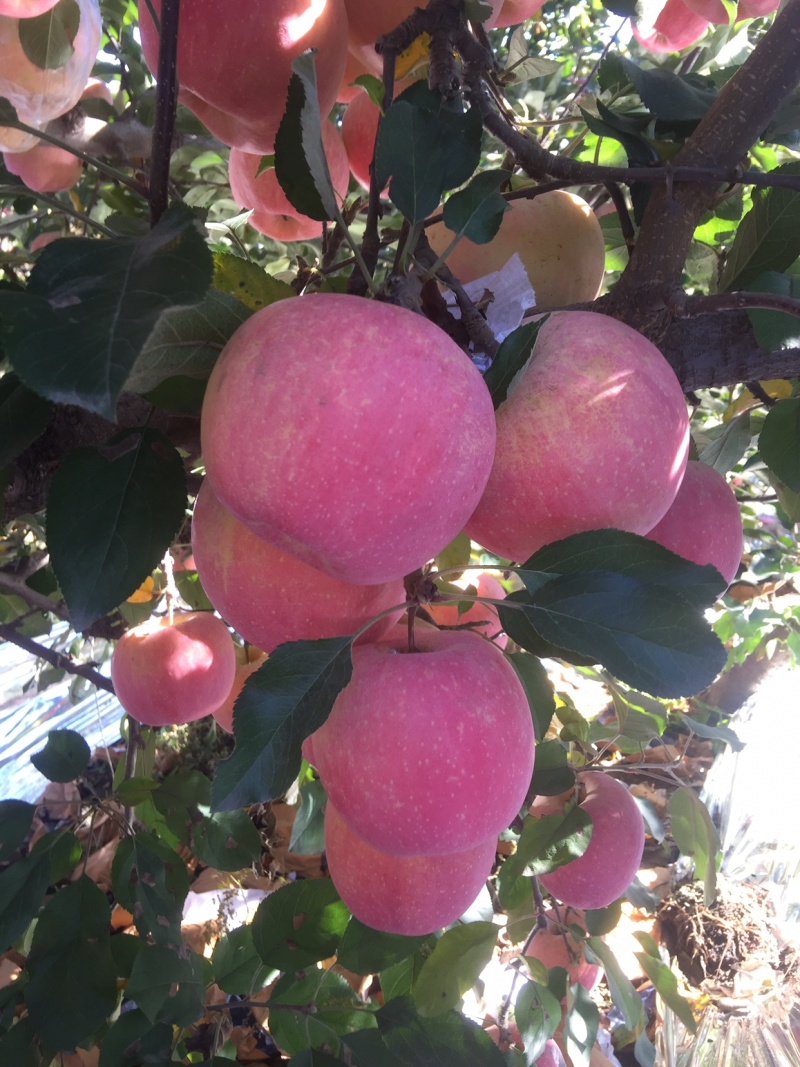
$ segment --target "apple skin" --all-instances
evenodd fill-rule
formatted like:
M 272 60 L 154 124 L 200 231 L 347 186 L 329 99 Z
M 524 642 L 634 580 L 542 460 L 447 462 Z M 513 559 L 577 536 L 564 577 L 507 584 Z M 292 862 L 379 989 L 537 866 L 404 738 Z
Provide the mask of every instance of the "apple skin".
M 562 312 L 551 315 L 539 331 L 531 358 L 511 383 L 507 398 L 497 410 L 497 449 L 488 487 L 465 529 L 471 538 L 500 557 L 523 562 L 541 546 L 578 532 L 601 528 L 616 528 L 639 534 L 649 533 L 674 501 L 686 468 L 689 440 L 689 420 L 682 391 L 674 372 L 657 348 L 633 329 L 616 320 L 591 312 Z
M 428 319 L 400 307 L 342 294 L 319 294 L 281 301 L 258 311 L 232 335 L 210 377 L 201 418 L 202 449 L 210 482 L 225 506 L 258 535 L 329 575 L 357 584 L 373 585 L 395 580 L 423 565 L 456 536 L 478 501 L 488 478 L 494 449 L 495 426 L 491 398 L 480 373 L 460 348 Z
M 699 461 L 689 461 L 675 500 L 661 520 L 646 536 L 679 555 L 696 563 L 713 565 L 730 585 L 738 570 L 743 550 L 743 532 L 741 516 L 735 496 L 725 478 L 711 467 Z
M 589 963 L 585 958 L 582 945 L 567 931 L 563 933 L 554 911 L 548 908 L 545 913 L 548 920 L 548 927 L 536 932 L 525 955 L 538 959 L 546 968 L 561 967 L 568 971 L 570 984 L 580 983 L 589 993 L 595 988 L 600 980 L 602 969 L 597 965 Z M 567 907 L 562 917 L 563 925 L 577 924 L 585 930 L 585 918 L 581 911 Z
M 324 824 L 326 860 L 335 886 L 345 904 L 360 921 L 373 929 L 408 936 L 428 934 L 453 922 L 471 906 L 489 876 L 495 859 L 497 838 L 493 836 L 463 851 L 441 855 L 418 855 L 398 856 L 381 850 L 368 843 L 349 826 L 329 799 L 326 807 Z
M 249 643 L 269 653 L 282 642 L 340 636 L 354 633 L 371 618 L 388 608 L 405 603 L 406 596 L 402 580 L 371 586 L 345 583 L 310 567 L 258 537 L 234 517 L 218 499 L 206 478 L 196 499 L 192 525 L 192 553 L 203 589 L 220 615 Z M 394 616 L 388 616 L 375 624 L 361 638 L 374 641 L 389 629 L 403 611 L 402 606 Z
M 526 21 L 539 11 L 544 4 L 544 0 L 504 0 L 501 8 L 493 23 L 493 27 L 497 29 L 519 24 Z
M 350 683 L 339 695 L 327 720 L 311 737 L 311 744 L 304 751 L 318 769 L 324 788 L 349 826 L 372 846 L 395 855 L 441 855 L 463 851 L 502 831 L 517 815 L 530 784 L 534 759 L 534 739 L 531 715 L 526 695 L 512 666 L 491 643 L 470 632 L 431 631 L 415 630 L 416 653 L 409 653 L 404 635 L 353 648 L 353 671 Z
M 47 143 L 39 143 L 27 151 L 15 153 L 8 152 L 4 153 L 4 163 L 9 172 L 19 177 L 24 184 L 33 191 L 42 193 L 69 190 L 79 181 L 83 168 L 83 161 L 66 150 Z
M 709 24 L 708 20 L 689 10 L 683 0 L 667 0 L 652 24 L 632 21 L 632 32 L 638 43 L 648 50 L 659 53 L 670 53 L 680 51 L 696 42 L 707 31 Z
M 45 13 L 54 7 L 58 0 L 0 0 L 0 15 L 15 18 L 33 18 Z
M 250 153 L 268 154 L 274 151 L 274 139 L 284 112 L 292 62 L 308 49 L 315 49 L 316 75 L 321 114 L 326 115 L 332 108 L 343 77 L 347 51 L 347 18 L 343 0 L 270 0 L 268 16 L 261 0 L 241 0 L 233 18 L 228 0 L 193 0 L 181 10 L 178 56 L 180 87 L 179 99 L 224 143 Z M 146 62 L 155 76 L 158 60 L 158 34 L 144 2 L 139 11 L 142 46 Z M 154 0 L 155 11 L 160 17 L 161 1 Z
M 540 878 L 541 885 L 562 903 L 578 908 L 589 909 L 604 908 L 620 897 L 629 886 L 640 866 L 645 840 L 644 822 L 635 801 L 624 785 L 602 772 L 590 771 L 579 774 L 579 782 L 586 792 L 580 805 L 591 817 L 593 826 L 592 835 L 585 853 L 577 859 Z
M 34 253 L 50 244 L 54 241 L 64 237 L 63 233 L 59 231 L 47 231 L 37 235 L 31 242 L 30 247 L 31 253 Z
M 230 153 L 229 178 L 234 199 L 241 208 L 254 209 L 249 221 L 256 230 L 276 240 L 308 240 L 321 236 L 322 223 L 302 214 L 293 207 L 280 186 L 274 167 L 258 172 L 262 157 L 232 148 Z M 334 188 L 340 201 L 346 196 L 349 182 L 350 170 L 347 154 L 339 130 L 327 120 L 322 123 L 322 142 Z
M 267 659 L 267 654 L 249 646 L 245 648 L 239 648 L 235 649 L 236 665 L 233 684 L 228 695 L 221 705 L 211 713 L 218 725 L 228 733 L 233 733 L 233 720 L 235 703 L 250 675 L 260 668 Z
M 727 12 L 721 0 L 683 0 L 689 10 L 702 18 L 707 19 L 710 23 L 727 25 L 729 20 Z M 760 17 L 773 12 L 777 9 L 779 0 L 739 0 L 737 13 L 735 21 L 751 18 Z
M 424 607 L 439 626 L 452 626 L 481 623 L 473 631 L 491 639 L 495 634 L 499 634 L 493 641 L 502 651 L 507 646 L 508 637 L 503 633 L 496 607 L 475 602 L 459 617 L 457 604 L 428 604 Z M 506 592 L 497 579 L 486 573 L 477 574 L 468 572 L 464 576 L 453 584 L 465 590 L 471 585 L 477 589 L 476 596 L 498 600 L 505 599 Z
M 743 19 L 761 17 L 776 11 L 779 5 L 779 0 L 739 0 L 737 17 L 737 21 Z
M 359 56 L 348 50 L 346 62 L 341 84 L 337 96 L 337 103 L 348 104 L 363 91 L 359 85 L 353 84 L 357 77 L 371 72 L 368 67 Z
M 501 269 L 515 252 L 519 255 L 536 295 L 536 304 L 542 307 L 556 307 L 572 303 L 593 301 L 597 296 L 603 281 L 605 262 L 604 238 L 598 220 L 589 206 L 582 198 L 562 190 L 555 190 L 534 198 L 512 201 L 504 215 L 497 235 L 487 244 L 477 245 L 466 238 L 461 239 L 448 257 L 447 265 L 462 283 L 467 283 Z M 441 222 L 426 228 L 426 235 L 437 256 L 443 253 L 456 235 Z
M 342 137 L 352 173 L 361 186 L 368 190 L 370 185 L 370 164 L 373 157 L 380 110 L 364 90 L 357 86 L 358 90 L 347 107 L 342 118 Z
M 224 624 L 208 611 L 175 615 L 171 626 L 167 618 L 154 618 L 126 632 L 117 643 L 111 661 L 111 677 L 119 702 L 130 716 L 149 727 L 187 723 L 211 714 L 228 697 L 234 681 L 236 662 L 234 647 L 230 634 Z

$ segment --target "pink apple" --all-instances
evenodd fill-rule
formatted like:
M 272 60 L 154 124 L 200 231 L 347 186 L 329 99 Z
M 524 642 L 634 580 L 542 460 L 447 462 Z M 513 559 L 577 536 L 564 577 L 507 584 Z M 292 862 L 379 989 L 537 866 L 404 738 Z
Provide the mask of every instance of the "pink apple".
M 342 580 L 367 585 L 392 581 L 423 565 L 455 537 L 480 498 L 491 466 L 495 431 L 491 399 L 481 375 L 461 349 L 431 321 L 404 308 L 347 295 L 321 294 L 280 301 L 257 312 L 234 333 L 215 367 L 207 387 L 201 422 L 203 456 L 212 486 L 224 504 L 255 533 L 312 566 Z
M 562 909 L 561 924 L 552 908 L 546 911 L 548 923 L 547 927 L 536 932 L 525 955 L 539 960 L 546 968 L 561 967 L 568 971 L 570 984 L 579 983 L 590 992 L 597 986 L 601 976 L 601 968 L 597 965 L 589 963 L 585 958 L 582 943 L 575 940 L 570 932 L 565 928 L 572 924 L 576 924 L 585 930 L 585 919 L 582 912 L 573 908 Z
M 229 694 L 220 706 L 213 710 L 212 715 L 219 726 L 229 733 L 233 733 L 233 719 L 236 700 L 242 691 L 249 676 L 261 667 L 268 657 L 265 652 L 249 647 L 236 649 L 236 664 L 234 680 Z
M 740 565 L 743 548 L 742 522 L 737 501 L 725 478 L 711 467 L 699 461 L 689 461 L 678 494 L 668 511 L 647 536 L 672 551 L 698 564 L 712 564 L 730 584 Z
M 536 294 L 536 303 L 544 308 L 595 300 L 602 284 L 605 264 L 604 237 L 598 221 L 589 205 L 580 196 L 557 189 L 534 198 L 512 201 L 504 215 L 498 233 L 488 244 L 478 245 L 463 237 L 448 256 L 447 265 L 461 282 L 467 283 L 501 269 L 516 252 L 519 256 Z M 443 254 L 456 235 L 442 223 L 426 227 L 426 235 L 437 255 Z
M 677 495 L 686 465 L 689 439 L 688 416 L 683 394 L 675 374 L 658 349 L 636 331 L 614 319 L 591 312 L 564 312 L 551 315 L 541 328 L 530 359 L 512 382 L 507 398 L 497 410 L 497 453 L 487 488 L 466 529 L 470 537 L 498 556 L 522 562 L 540 547 L 577 532 L 612 527 L 645 535 L 663 516 Z
M 579 775 L 579 784 L 585 793 L 579 805 L 591 816 L 592 833 L 587 850 L 577 859 L 540 878 L 542 886 L 562 903 L 583 909 L 596 909 L 608 906 L 625 892 L 639 869 L 642 857 L 645 836 L 643 820 L 635 801 L 625 786 L 604 772 L 588 771 Z
M 329 799 L 325 814 L 325 846 L 327 863 L 335 886 L 345 904 L 360 921 L 373 929 L 410 936 L 430 933 L 454 922 L 475 900 L 491 872 L 496 852 L 496 834 L 461 852 L 452 852 L 446 855 L 393 855 L 370 845 L 349 826 Z
M 66 150 L 53 145 L 42 142 L 25 152 L 5 152 L 3 156 L 5 165 L 9 172 L 19 177 L 28 188 L 36 192 L 51 192 L 69 190 L 79 181 L 83 168 L 83 161 Z
M 375 586 L 346 583 L 312 568 L 256 536 L 223 506 L 206 479 L 202 485 L 195 504 L 192 527 L 192 547 L 198 573 L 205 592 L 218 612 L 248 642 L 267 652 L 286 641 L 307 640 L 353 634 L 370 619 L 388 608 L 403 604 L 406 598 L 403 582 L 399 580 Z M 395 615 L 382 619 L 362 637 L 374 641 L 388 630 L 404 610 L 401 606 Z
M 342 120 L 342 137 L 347 154 L 350 169 L 358 182 L 367 190 L 370 185 L 370 165 L 373 157 L 380 110 L 364 89 L 359 89 L 346 108 Z
M 35 253 L 53 242 L 65 236 L 61 231 L 47 231 L 37 235 L 31 242 L 30 247 L 31 253 Z
M 523 23 L 529 19 L 540 10 L 545 0 L 505 0 L 494 22 L 494 28 L 502 28 Z
M 54 7 L 58 0 L 0 0 L 0 15 L 15 18 L 34 18 L 45 13 Z
M 356 78 L 370 72 L 369 67 L 356 55 L 348 51 L 343 77 L 337 96 L 337 103 L 348 104 L 363 91 L 359 85 L 353 84 Z
M 208 611 L 175 615 L 172 625 L 167 618 L 154 618 L 126 632 L 117 643 L 111 661 L 111 677 L 119 702 L 128 714 L 145 725 L 154 726 L 186 723 L 210 714 L 227 698 L 234 681 L 236 661 L 233 643 L 225 625 Z
M 338 696 L 328 720 L 312 736 L 313 760 L 328 794 L 349 826 L 372 846 L 397 855 L 443 854 L 463 851 L 502 831 L 517 815 L 530 784 L 534 754 L 532 719 L 526 695 L 510 662 L 489 642 L 470 632 L 420 631 L 415 631 L 416 652 L 409 652 L 405 635 L 353 649 L 353 673 L 350 683 Z
M 503 634 L 496 607 L 476 602 L 460 615 L 458 604 L 429 604 L 424 607 L 439 626 L 475 625 L 475 632 L 493 640 L 501 650 L 507 646 L 508 638 Z M 497 579 L 486 573 L 467 572 L 464 576 L 452 584 L 464 590 L 471 586 L 475 588 L 477 596 L 501 601 L 507 594 Z M 446 590 L 442 596 L 447 597 Z
M 254 210 L 249 222 L 256 230 L 276 240 L 309 240 L 320 236 L 323 223 L 303 215 L 292 206 L 280 185 L 274 167 L 258 172 L 262 157 L 232 148 L 230 153 L 229 178 L 234 199 L 239 206 Z M 333 124 L 326 120 L 322 125 L 322 140 L 334 189 L 340 202 L 346 197 L 349 181 L 350 169 L 341 134 Z
M 707 31 L 709 24 L 708 19 L 690 10 L 683 0 L 667 0 L 651 23 L 633 21 L 632 28 L 634 38 L 645 48 L 653 52 L 667 53 L 680 51 L 696 42 Z
M 779 0 L 739 0 L 738 8 L 737 19 L 743 19 L 761 17 L 776 11 L 779 5 Z
M 240 0 L 233 18 L 228 0 L 193 0 L 181 9 L 178 55 L 181 101 L 224 143 L 250 153 L 273 153 L 275 135 L 284 112 L 292 62 L 308 49 L 314 49 L 317 84 L 321 114 L 327 114 L 334 104 L 343 74 L 347 51 L 347 18 L 343 0 L 271 0 L 268 11 L 260 0 Z M 158 58 L 158 34 L 144 2 L 139 8 L 140 28 L 144 56 L 152 72 L 156 74 Z M 161 0 L 153 0 L 156 13 L 160 16 Z

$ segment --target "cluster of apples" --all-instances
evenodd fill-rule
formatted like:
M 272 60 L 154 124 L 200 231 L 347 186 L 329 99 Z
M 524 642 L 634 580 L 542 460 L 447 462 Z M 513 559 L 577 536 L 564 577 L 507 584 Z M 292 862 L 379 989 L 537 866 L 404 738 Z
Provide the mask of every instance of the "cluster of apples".
M 648 50 L 659 53 L 677 52 L 692 45 L 702 37 L 712 24 L 727 25 L 730 20 L 729 10 L 721 0 L 667 0 L 658 7 L 648 9 L 647 20 L 638 20 L 633 22 L 633 33 L 637 41 Z M 738 0 L 735 21 L 760 17 L 771 13 L 778 9 L 779 0 Z
M 27 56 L 20 37 L 21 22 L 44 15 L 55 6 L 57 0 L 0 0 L 0 94 L 13 104 L 21 121 L 38 129 L 71 110 L 81 99 L 93 96 L 111 100 L 107 86 L 89 79 L 100 42 L 101 20 L 98 0 L 77 0 L 79 21 L 71 53 L 62 66 L 39 67 Z M 50 192 L 69 189 L 79 180 L 83 162 L 70 152 L 42 141 L 33 134 L 6 127 L 0 127 L 0 144 L 6 167 L 35 192 Z

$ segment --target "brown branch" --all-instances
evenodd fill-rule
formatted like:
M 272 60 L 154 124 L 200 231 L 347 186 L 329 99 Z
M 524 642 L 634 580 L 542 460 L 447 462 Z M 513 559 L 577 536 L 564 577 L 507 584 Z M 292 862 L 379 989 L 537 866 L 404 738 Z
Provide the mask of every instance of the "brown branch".
M 163 0 L 161 11 L 161 28 L 159 50 L 155 118 L 153 133 L 150 176 L 150 222 L 155 226 L 168 206 L 169 171 L 177 103 L 177 58 L 180 0 Z
M 43 645 L 19 633 L 11 626 L 4 624 L 0 624 L 0 639 L 8 641 L 28 652 L 36 657 L 44 660 L 57 669 L 61 669 L 70 674 L 79 676 L 91 682 L 96 686 L 113 694 L 115 690 L 110 680 L 87 664 L 80 663 L 70 656 Z
M 748 291 L 736 291 L 736 292 L 690 296 L 683 294 L 673 302 L 669 301 L 669 310 L 678 318 L 692 317 L 732 310 L 757 309 L 772 310 L 800 318 L 800 300 L 785 295 Z
M 53 614 L 62 619 L 68 620 L 68 614 L 63 605 L 29 587 L 22 575 L 15 575 L 5 571 L 0 571 L 0 589 L 22 599 L 34 609 Z
M 603 183 L 615 207 L 629 257 L 633 254 L 636 238 L 634 225 L 630 217 L 624 195 L 618 183 L 607 181 Z

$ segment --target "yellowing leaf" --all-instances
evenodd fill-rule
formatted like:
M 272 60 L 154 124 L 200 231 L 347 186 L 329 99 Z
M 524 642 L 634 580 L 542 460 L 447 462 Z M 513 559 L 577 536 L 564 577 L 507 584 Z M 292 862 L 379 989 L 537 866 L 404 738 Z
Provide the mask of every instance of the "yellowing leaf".
M 138 589 L 127 599 L 127 603 L 145 603 L 153 599 L 155 588 L 155 584 L 152 577 L 148 576 Z
M 395 78 L 399 80 L 405 77 L 418 67 L 427 62 L 430 40 L 428 33 L 423 33 L 411 43 L 409 47 L 396 58 Z
M 214 268 L 213 287 L 219 291 L 236 298 L 252 310 L 256 311 L 272 303 L 296 295 L 292 287 L 268 274 L 265 270 L 256 264 L 232 254 L 218 252 L 214 254 Z
M 729 405 L 723 415 L 723 422 L 727 422 L 736 415 L 760 403 L 746 386 L 739 395 Z M 792 396 L 792 387 L 789 381 L 781 379 L 760 381 L 760 385 L 769 396 L 775 399 L 786 399 Z

